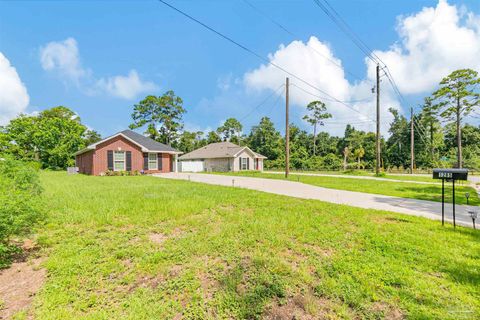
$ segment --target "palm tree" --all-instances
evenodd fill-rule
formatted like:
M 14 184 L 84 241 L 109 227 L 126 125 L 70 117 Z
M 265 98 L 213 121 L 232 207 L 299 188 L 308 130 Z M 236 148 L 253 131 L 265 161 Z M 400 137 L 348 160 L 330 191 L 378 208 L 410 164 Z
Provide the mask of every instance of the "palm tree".
M 360 169 L 361 159 L 365 155 L 365 151 L 363 147 L 361 145 L 360 147 L 354 150 L 354 155 L 357 159 L 357 165 L 358 169 Z

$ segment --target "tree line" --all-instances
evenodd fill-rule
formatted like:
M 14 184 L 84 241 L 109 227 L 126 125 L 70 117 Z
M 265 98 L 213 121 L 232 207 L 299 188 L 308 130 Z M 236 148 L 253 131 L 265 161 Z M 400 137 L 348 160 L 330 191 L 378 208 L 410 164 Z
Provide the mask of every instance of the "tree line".
M 468 69 L 459 69 L 445 77 L 431 95 L 425 98 L 420 111 L 409 120 L 396 109 L 390 109 L 393 119 L 389 127 L 389 137 L 381 140 L 381 167 L 385 170 L 404 170 L 410 166 L 410 146 L 411 120 L 414 124 L 415 154 L 415 168 L 447 167 L 466 167 L 474 169 L 480 168 L 480 127 L 464 123 L 467 116 L 475 116 L 480 100 L 478 89 L 480 80 L 476 71 Z M 247 132 L 237 119 L 229 118 L 215 130 L 209 132 L 184 130 L 183 116 L 186 112 L 182 99 L 170 90 L 159 96 L 149 95 L 133 106 L 131 129 L 144 129 L 144 134 L 158 141 L 172 146 L 186 153 L 211 143 L 226 141 L 249 147 L 253 150 L 267 157 L 265 168 L 283 168 L 285 160 L 285 139 L 268 117 L 264 117 Z M 45 168 L 63 168 L 73 165 L 75 152 L 101 139 L 97 132 L 86 127 L 74 111 L 61 106 L 45 110 L 36 115 L 21 115 L 0 129 L 0 153 L 7 153 L 18 159 L 38 161 Z M 293 123 L 290 126 L 290 164 L 293 169 L 327 170 L 370 169 L 375 167 L 375 133 L 356 129 L 353 125 L 346 125 L 343 137 L 333 136 L 326 132 L 317 132 L 318 127 L 323 126 L 324 120 L 333 117 L 328 111 L 329 105 L 317 100 L 306 105 L 307 114 L 302 118 L 312 126 L 312 134 Z

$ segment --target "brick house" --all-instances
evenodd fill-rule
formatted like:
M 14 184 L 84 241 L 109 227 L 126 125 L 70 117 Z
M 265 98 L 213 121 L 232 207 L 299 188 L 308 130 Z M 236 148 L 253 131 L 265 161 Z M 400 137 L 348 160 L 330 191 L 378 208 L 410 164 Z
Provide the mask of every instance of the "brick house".
M 130 130 L 124 130 L 105 139 L 90 145 L 83 149 L 75 153 L 75 157 L 76 165 L 79 169 L 79 173 L 94 175 L 100 175 L 107 170 L 118 171 L 137 171 L 147 173 L 177 172 L 177 156 L 182 153 L 171 147 L 161 143 Z

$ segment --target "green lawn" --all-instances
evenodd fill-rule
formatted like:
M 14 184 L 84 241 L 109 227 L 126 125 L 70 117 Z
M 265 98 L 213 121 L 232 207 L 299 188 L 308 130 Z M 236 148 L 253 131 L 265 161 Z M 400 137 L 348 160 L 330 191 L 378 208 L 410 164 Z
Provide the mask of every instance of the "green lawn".
M 480 233 L 464 228 L 441 227 L 439 222 L 391 213 L 286 197 L 237 188 L 223 187 L 149 177 L 93 177 L 44 171 L 41 176 L 49 215 L 48 221 L 38 232 L 38 241 L 46 258 L 44 265 L 48 271 L 47 282 L 35 297 L 32 313 L 39 319 L 169 319 L 181 316 L 185 319 L 250 319 L 254 318 L 291 319 L 293 312 L 300 318 L 361 319 L 403 318 L 422 319 L 480 318 Z
M 364 176 L 375 177 L 375 174 L 373 172 L 361 170 L 337 171 L 300 171 L 294 170 L 290 172 L 293 174 L 297 173 L 310 174 L 308 173 L 315 174 L 335 175 L 356 176 Z M 431 174 L 425 174 L 420 176 L 416 175 L 400 174 L 392 174 L 388 173 L 384 175 L 386 176 L 379 177 L 385 179 L 399 180 L 412 181 L 429 182 L 433 182 L 438 183 L 442 181 L 438 180 L 434 180 Z M 277 172 L 282 172 L 284 171 L 271 170 Z
M 317 186 L 334 189 L 363 192 L 368 193 L 402 197 L 441 202 L 441 184 L 422 184 L 403 182 L 373 180 L 349 178 L 343 178 L 323 176 L 296 175 L 293 173 L 289 175 L 289 180 L 296 181 Z M 456 204 L 466 204 L 465 192 L 470 192 L 469 204 L 474 205 L 479 205 L 480 201 L 476 192 L 473 188 L 457 182 L 456 189 Z M 215 174 L 230 175 L 236 175 L 262 178 L 277 179 L 285 179 L 284 175 L 279 174 L 250 171 L 244 171 L 242 172 L 223 172 Z M 452 203 L 451 183 L 445 183 L 445 201 Z

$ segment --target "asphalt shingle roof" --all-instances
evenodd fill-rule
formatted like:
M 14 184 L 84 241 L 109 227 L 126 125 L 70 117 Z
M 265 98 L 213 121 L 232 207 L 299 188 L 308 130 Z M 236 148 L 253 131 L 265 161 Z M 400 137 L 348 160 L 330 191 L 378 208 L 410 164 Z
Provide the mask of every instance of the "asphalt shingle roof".
M 195 150 L 189 153 L 183 155 L 179 157 L 180 160 L 197 159 L 225 158 L 233 157 L 239 152 L 246 147 L 241 147 L 237 145 L 230 142 L 219 142 L 217 143 L 213 143 Z M 256 153 L 254 153 L 259 157 L 264 157 Z
M 170 146 L 164 144 L 156 141 L 150 138 L 144 136 L 131 130 L 126 130 L 119 132 L 134 141 L 145 148 L 152 151 L 178 152 L 179 151 L 175 149 Z

